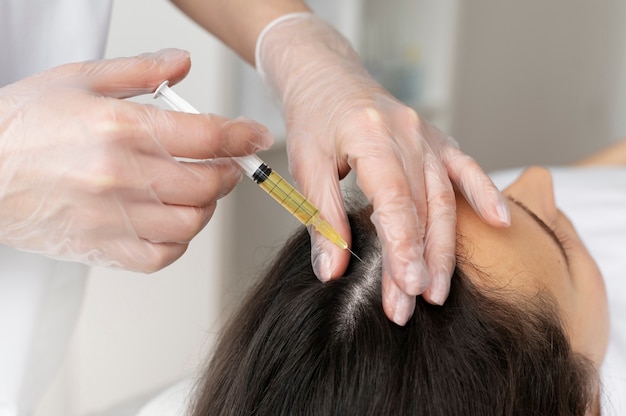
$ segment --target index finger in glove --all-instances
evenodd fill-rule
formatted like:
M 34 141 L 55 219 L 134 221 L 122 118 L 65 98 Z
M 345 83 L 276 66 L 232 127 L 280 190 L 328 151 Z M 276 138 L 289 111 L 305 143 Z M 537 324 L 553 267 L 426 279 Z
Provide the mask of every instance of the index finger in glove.
M 510 225 L 510 214 L 508 205 L 500 192 L 488 176 L 474 159 L 462 152 L 457 147 L 451 146 L 446 146 L 442 151 L 441 157 L 450 178 L 477 214 L 487 223 L 493 226 L 500 227 L 505 227 Z
M 455 266 L 456 234 L 456 202 L 453 187 L 441 162 L 431 153 L 427 153 L 424 158 L 424 168 L 428 198 L 428 206 L 427 225 L 425 243 L 425 258 L 432 280 L 430 287 L 423 293 L 423 297 L 430 303 L 442 305 L 447 297 L 449 290 L 451 277 Z
M 424 180 L 420 169 L 413 171 L 414 177 L 409 178 L 399 151 L 389 139 L 386 131 L 380 131 L 377 138 L 371 138 L 355 147 L 360 152 L 354 154 L 349 163 L 356 172 L 359 186 L 373 205 L 372 219 L 382 244 L 384 267 L 398 287 L 409 295 L 419 295 L 429 286 L 430 278 L 424 262 L 424 245 L 425 223 L 421 219 L 426 217 L 426 201 L 424 193 Z
M 266 127 L 250 119 L 243 117 L 232 119 L 211 114 L 192 114 L 174 111 L 162 110 L 156 107 L 129 102 L 118 101 L 121 107 L 116 113 L 120 126 L 128 126 L 137 138 L 149 136 L 156 140 L 173 156 L 197 159 L 206 159 L 220 157 L 245 156 L 269 148 L 273 141 L 273 137 Z

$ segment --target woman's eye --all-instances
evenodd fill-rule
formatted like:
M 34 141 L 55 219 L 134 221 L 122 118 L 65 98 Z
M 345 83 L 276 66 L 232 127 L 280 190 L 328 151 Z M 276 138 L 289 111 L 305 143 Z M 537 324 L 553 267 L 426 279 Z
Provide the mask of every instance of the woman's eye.
M 565 258 L 567 263 L 569 264 L 569 258 L 568 253 L 570 248 L 571 238 L 570 236 L 563 228 L 556 225 L 548 226 L 550 231 L 554 238 L 557 242 Z

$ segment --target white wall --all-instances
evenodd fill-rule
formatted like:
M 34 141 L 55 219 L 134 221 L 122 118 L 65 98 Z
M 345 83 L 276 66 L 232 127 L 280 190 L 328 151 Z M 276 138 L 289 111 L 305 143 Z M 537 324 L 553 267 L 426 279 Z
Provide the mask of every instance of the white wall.
M 607 0 L 590 2 L 582 0 L 532 0 L 518 1 L 475 0 L 461 3 L 462 7 L 460 22 L 451 132 L 461 144 L 462 148 L 489 169 L 529 164 L 552 164 L 569 162 L 626 135 L 626 84 L 626 3 Z

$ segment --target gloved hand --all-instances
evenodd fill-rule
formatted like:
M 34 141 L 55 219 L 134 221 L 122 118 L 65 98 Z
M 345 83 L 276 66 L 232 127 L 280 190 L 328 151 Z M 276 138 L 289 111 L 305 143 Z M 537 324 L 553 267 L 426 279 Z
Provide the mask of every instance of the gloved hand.
M 268 147 L 273 140 L 265 127 L 246 119 L 229 119 L 212 115 L 197 115 L 161 110 L 156 107 L 120 100 L 135 95 L 150 93 L 165 79 L 175 83 L 184 78 L 190 67 L 189 53 L 179 50 L 165 50 L 157 53 L 125 58 L 64 65 L 25 79 L 0 89 L 0 243 L 62 259 L 145 272 L 155 271 L 171 263 L 184 253 L 189 242 L 211 218 L 218 199 L 230 191 L 241 177 L 240 169 L 230 160 L 219 157 L 246 155 Z M 199 161 L 178 161 L 174 157 L 194 158 Z
M 499 192 L 477 163 L 460 151 L 455 141 L 418 116 L 416 112 L 399 102 L 370 77 L 347 40 L 323 20 L 310 13 L 298 13 L 277 18 L 265 28 L 257 40 L 255 61 L 258 71 L 280 100 L 287 126 L 287 145 L 291 172 L 300 189 L 321 211 L 322 215 L 348 242 L 350 234 L 338 181 L 352 169 L 356 172 L 357 183 L 374 208 L 372 219 L 382 244 L 383 260 L 383 307 L 388 317 L 403 326 L 413 314 L 416 295 L 422 294 L 431 303 L 442 304 L 447 297 L 455 263 L 456 215 L 453 184 L 463 193 L 478 214 L 492 226 L 505 226 L 510 222 L 508 208 Z M 313 262 L 317 276 L 323 281 L 340 276 L 348 265 L 349 253 L 334 246 L 317 233 L 313 233 Z

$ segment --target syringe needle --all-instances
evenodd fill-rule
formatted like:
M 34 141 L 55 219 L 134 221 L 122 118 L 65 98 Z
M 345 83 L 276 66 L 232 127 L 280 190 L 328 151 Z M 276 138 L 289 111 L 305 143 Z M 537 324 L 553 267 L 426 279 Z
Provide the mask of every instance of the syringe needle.
M 364 261 L 355 253 L 349 248 L 346 248 L 352 255 L 362 263 L 364 263 Z

